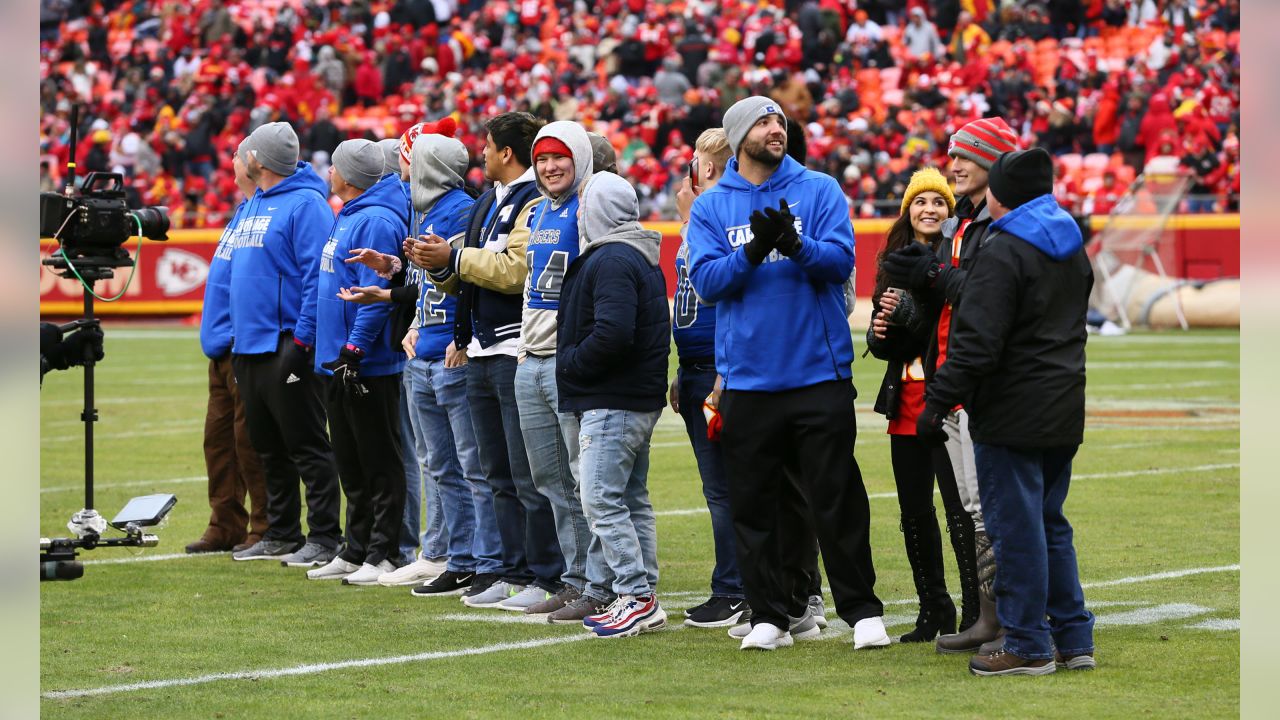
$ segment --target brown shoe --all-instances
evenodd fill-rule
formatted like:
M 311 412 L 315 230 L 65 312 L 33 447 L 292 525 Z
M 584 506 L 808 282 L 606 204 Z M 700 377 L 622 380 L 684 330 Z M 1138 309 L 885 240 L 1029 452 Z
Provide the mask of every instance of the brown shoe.
M 233 552 L 239 552 L 249 548 L 261 540 L 261 536 L 256 534 L 251 534 L 246 537 L 244 542 L 235 545 L 232 549 Z
M 1065 670 L 1092 670 L 1096 668 L 1096 661 L 1092 652 L 1075 654 L 1065 656 L 1055 650 L 1055 664 L 1058 669 Z
M 222 552 L 232 551 L 232 545 L 212 542 L 202 538 L 185 546 L 185 553 L 192 554 Z
M 996 636 L 993 640 L 982 644 L 977 653 L 979 655 L 989 655 L 1001 649 L 1004 644 L 1005 632 L 1002 627 Z
M 977 655 L 970 661 L 969 668 L 972 674 L 980 676 L 1011 675 L 1043 675 L 1055 672 L 1056 666 L 1053 660 L 1046 658 L 1033 660 L 1020 657 L 1004 649 L 1000 649 L 994 653 L 987 655 Z
M 557 624 L 581 625 L 584 618 L 593 615 L 603 613 L 610 603 L 598 600 L 581 594 L 578 598 L 561 608 L 551 613 L 547 617 L 548 623 Z
M 570 604 L 580 596 L 581 592 L 571 585 L 566 585 L 558 593 L 547 599 L 530 606 L 523 611 L 526 614 L 544 614 L 554 612 Z

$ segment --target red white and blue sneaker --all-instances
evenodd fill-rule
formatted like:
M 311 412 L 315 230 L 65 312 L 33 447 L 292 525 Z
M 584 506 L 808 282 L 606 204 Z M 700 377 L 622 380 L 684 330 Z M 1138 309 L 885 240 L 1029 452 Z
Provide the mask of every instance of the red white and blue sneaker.
M 589 628 L 595 637 L 606 638 L 626 637 L 659 629 L 666 624 L 666 613 L 660 606 L 654 594 L 641 596 L 625 595 L 619 597 L 611 606 L 612 611 L 608 617 L 592 616 L 584 619 L 584 627 L 590 620 L 596 623 Z

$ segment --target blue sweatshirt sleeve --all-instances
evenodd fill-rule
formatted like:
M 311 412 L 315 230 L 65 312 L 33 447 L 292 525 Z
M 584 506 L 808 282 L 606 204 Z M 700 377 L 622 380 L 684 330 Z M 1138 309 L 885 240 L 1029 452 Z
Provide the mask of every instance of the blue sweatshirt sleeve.
M 294 333 L 296 339 L 308 345 L 314 345 L 316 341 L 316 307 L 319 264 L 323 248 L 332 229 L 335 219 L 327 204 L 317 203 L 307 203 L 292 216 L 293 226 L 291 236 L 293 242 L 294 260 L 297 266 L 303 269 L 302 298 Z
M 694 201 L 686 240 L 689 246 L 688 264 L 690 281 L 699 297 L 709 305 L 742 293 L 754 268 L 747 260 L 744 252 L 739 252 L 730 246 L 723 228 L 717 228 L 711 219 L 707 202 Z
M 357 305 L 353 324 L 346 341 L 368 353 L 384 328 L 393 308 L 393 303 L 380 302 L 364 305 Z M 362 246 L 372 248 L 384 254 L 392 255 L 396 252 L 403 226 L 398 227 L 384 219 L 375 217 L 367 220 L 358 227 L 352 229 L 350 237 L 358 237 Z M 361 286 L 390 287 L 390 280 L 378 276 L 372 269 L 356 263 L 356 283 Z
M 801 250 L 791 257 L 812 279 L 825 282 L 843 284 L 853 271 L 855 260 L 855 244 L 852 225 L 846 200 L 835 184 L 824 182 L 816 186 L 814 215 L 804 219 Z

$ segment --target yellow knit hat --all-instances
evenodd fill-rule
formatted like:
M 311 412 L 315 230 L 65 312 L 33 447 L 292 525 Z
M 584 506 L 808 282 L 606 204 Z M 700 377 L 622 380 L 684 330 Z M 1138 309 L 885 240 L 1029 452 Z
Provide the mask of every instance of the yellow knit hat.
M 936 169 L 932 167 L 927 167 L 915 172 L 912 176 L 903 198 L 899 214 L 906 214 L 908 206 L 920 192 L 930 191 L 939 193 L 946 201 L 950 210 L 954 211 L 955 199 L 952 191 L 945 177 Z

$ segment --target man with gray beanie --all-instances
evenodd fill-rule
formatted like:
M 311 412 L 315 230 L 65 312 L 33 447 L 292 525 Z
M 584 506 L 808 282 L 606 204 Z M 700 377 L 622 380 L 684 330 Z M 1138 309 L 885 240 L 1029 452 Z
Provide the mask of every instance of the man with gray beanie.
M 832 177 L 808 170 L 787 154 L 787 119 L 776 101 L 755 95 L 735 103 L 724 115 L 726 137 L 733 154 L 721 180 L 693 201 L 687 238 L 689 278 L 699 298 L 716 305 L 715 365 L 724 382 L 719 407 L 722 422 L 721 445 L 730 485 L 730 504 L 746 596 L 753 613 L 751 629 L 740 648 L 771 650 L 819 633 L 803 595 L 792 586 L 809 536 L 800 519 L 811 514 L 838 614 L 854 629 L 854 649 L 888 645 L 869 543 L 869 502 L 853 452 L 856 429 L 851 365 L 854 351 L 846 316 L 844 284 L 854 269 L 854 238 L 846 198 Z M 789 473 L 805 494 L 786 492 Z
M 244 402 L 249 434 L 266 472 L 269 530 L 255 545 L 233 554 L 234 560 L 278 560 L 289 566 L 308 567 L 329 562 L 342 539 L 338 516 L 340 502 L 337 478 L 311 353 L 315 340 L 315 323 L 300 311 L 308 299 L 314 304 L 321 248 L 333 222 L 326 184 L 307 163 L 298 161 L 298 139 L 288 123 L 268 123 L 257 128 L 239 148 L 240 158 L 258 190 L 246 205 L 234 242 L 231 265 L 232 368 Z M 304 540 L 300 524 L 299 478 L 307 491 L 308 533 Z
M 942 241 L 933 253 L 919 243 L 887 255 L 883 261 L 884 274 L 926 301 L 925 306 L 939 308 L 924 363 L 926 385 L 946 360 L 954 309 L 959 307 L 968 274 L 974 267 L 993 219 L 986 200 L 989 170 L 1000 156 L 1017 149 L 1017 136 L 1002 118 L 984 118 L 967 124 L 953 135 L 948 148 L 957 199 L 954 215 L 942 224 Z M 996 613 L 992 581 L 996 567 L 983 521 L 968 415 L 964 408 L 957 406 L 945 416 L 946 448 L 965 513 L 948 513 L 948 530 L 959 565 L 963 605 L 959 633 L 943 635 L 936 640 L 935 648 L 942 653 L 972 652 L 997 638 L 1001 629 Z
M 325 377 L 325 401 L 339 475 L 347 503 L 347 545 L 329 564 L 308 572 L 309 579 L 342 579 L 345 585 L 376 585 L 379 576 L 396 569 L 400 523 L 404 510 L 405 485 L 399 418 L 399 392 L 404 359 L 391 336 L 390 306 L 383 303 L 351 306 L 339 298 L 342 291 L 357 284 L 386 286 L 390 283 L 365 265 L 340 262 L 358 247 L 393 255 L 408 231 L 409 200 L 397 175 L 384 175 L 385 159 L 382 148 L 367 139 L 343 141 L 335 150 L 330 175 L 331 192 L 345 203 L 332 226 L 321 256 L 315 304 L 303 309 L 303 316 L 316 318 L 316 372 Z
M 972 268 L 964 303 L 956 308 L 948 358 L 927 385 L 925 407 L 916 424 L 921 440 L 944 438 L 943 421 L 950 409 L 961 403 L 970 411 L 979 489 L 995 560 L 1001 569 L 993 580 L 1000 622 L 1005 632 L 1002 642 L 981 650 L 968 667 L 976 675 L 1044 675 L 1058 670 L 1094 668 L 1093 616 L 1085 607 L 1070 524 L 1062 511 L 1071 480 L 1071 462 L 1083 438 L 1085 415 L 1085 319 L 1093 277 L 1078 225 L 1056 202 L 1052 193 L 1052 157 L 1041 148 L 1001 155 L 991 166 L 986 196 L 993 220 L 979 262 Z

